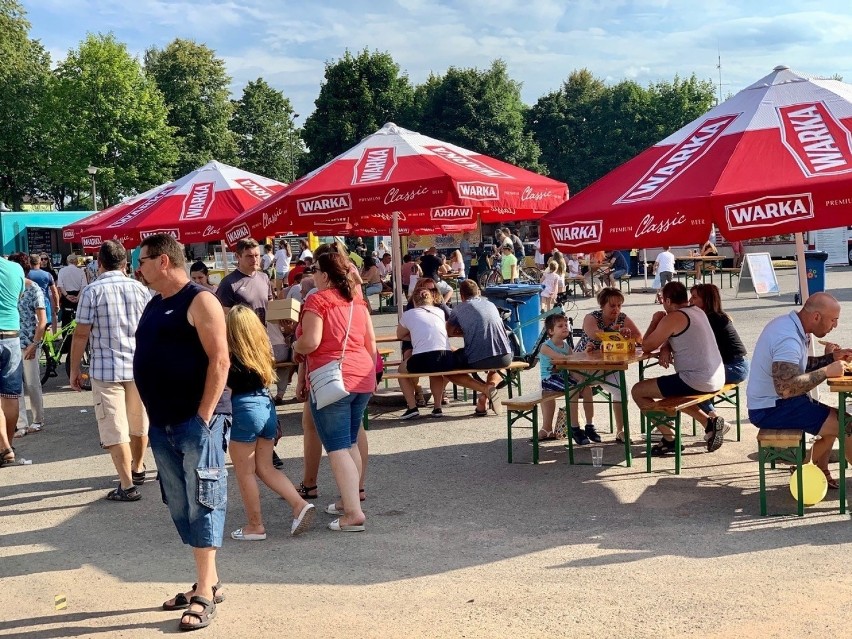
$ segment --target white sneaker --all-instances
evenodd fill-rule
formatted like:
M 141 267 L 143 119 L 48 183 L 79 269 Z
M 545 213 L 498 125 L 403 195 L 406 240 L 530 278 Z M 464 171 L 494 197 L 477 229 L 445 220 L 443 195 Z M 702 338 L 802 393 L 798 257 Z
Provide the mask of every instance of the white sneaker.
M 27 429 L 27 434 L 41 432 L 43 428 L 43 424 L 39 422 L 33 422 Z

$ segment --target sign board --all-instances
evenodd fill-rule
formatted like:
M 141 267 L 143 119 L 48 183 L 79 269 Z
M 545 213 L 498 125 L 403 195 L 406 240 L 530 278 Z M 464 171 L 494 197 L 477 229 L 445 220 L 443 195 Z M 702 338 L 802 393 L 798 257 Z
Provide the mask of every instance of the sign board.
M 436 246 L 439 251 L 448 255 L 453 250 L 459 247 L 464 235 L 467 235 L 471 247 L 477 246 L 481 239 L 481 234 L 477 229 L 466 233 L 462 232 L 445 235 L 409 235 L 407 239 L 406 247 L 408 251 L 419 252 L 425 251 L 432 246 Z
M 771 259 L 771 255 L 767 253 L 746 253 L 741 268 L 736 297 L 741 293 L 753 293 L 758 297 L 765 296 L 780 295 L 780 289 Z
M 840 228 L 827 229 L 810 232 L 810 238 L 813 243 L 816 250 L 828 253 L 827 265 L 848 265 L 849 261 L 848 256 L 848 248 L 847 231 L 846 227 L 838 227 Z

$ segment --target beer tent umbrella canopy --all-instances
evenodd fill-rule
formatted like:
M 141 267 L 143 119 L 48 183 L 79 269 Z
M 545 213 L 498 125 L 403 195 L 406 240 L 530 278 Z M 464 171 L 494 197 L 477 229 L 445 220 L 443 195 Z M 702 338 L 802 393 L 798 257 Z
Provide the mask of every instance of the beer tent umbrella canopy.
M 211 162 L 173 182 L 160 186 L 70 225 L 63 230 L 63 238 L 70 241 L 80 241 L 85 249 L 96 250 L 105 239 L 117 239 L 127 248 L 135 247 L 148 235 L 159 232 L 170 233 L 183 243 L 204 242 L 222 239 L 225 226 L 249 208 L 282 190 L 286 184 L 211 160 Z
M 852 85 L 835 80 L 809 79 L 782 66 L 607 175 L 541 219 L 542 251 L 558 248 L 565 251 L 613 250 L 704 243 L 714 225 L 728 241 L 843 226 L 852 222 Z
M 478 222 L 506 222 L 537 218 L 566 199 L 569 191 L 565 184 L 498 160 L 405 129 L 389 123 L 349 150 L 293 183 L 286 189 L 256 206 L 226 227 L 226 241 L 232 245 L 242 237 L 266 236 L 278 232 L 338 234 L 354 231 L 368 236 L 391 233 L 394 212 L 398 214 L 399 234 L 426 233 L 447 233 L 475 229 Z

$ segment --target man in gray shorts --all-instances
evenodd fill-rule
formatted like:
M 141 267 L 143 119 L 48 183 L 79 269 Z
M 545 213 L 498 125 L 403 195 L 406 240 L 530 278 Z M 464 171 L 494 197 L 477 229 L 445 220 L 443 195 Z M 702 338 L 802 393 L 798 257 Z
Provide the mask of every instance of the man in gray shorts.
M 473 279 L 466 279 L 461 284 L 459 290 L 462 302 L 454 308 L 447 322 L 447 331 L 450 336 L 464 336 L 465 348 L 455 352 L 458 369 L 476 369 L 488 371 L 487 380 L 488 385 L 495 385 L 500 381 L 497 370 L 506 368 L 512 361 L 511 347 L 502 321 L 495 305 L 488 300 L 480 297 L 480 289 Z M 484 395 L 480 395 L 477 402 L 476 415 L 487 416 L 486 402 L 488 398 Z
M 642 341 L 643 350 L 649 353 L 661 348 L 659 362 L 666 369 L 674 360 L 675 374 L 641 381 L 634 385 L 631 392 L 634 400 L 640 409 L 652 409 L 657 400 L 667 397 L 697 395 L 718 391 L 723 387 L 725 378 L 723 362 L 711 327 L 705 313 L 700 308 L 689 306 L 686 288 L 679 282 L 668 282 L 661 291 L 665 311 L 656 312 Z M 713 433 L 707 444 L 709 453 L 723 446 L 725 423 L 721 417 L 711 418 L 695 405 L 683 411 L 708 426 L 705 430 Z M 655 454 L 662 455 L 675 450 L 673 429 L 663 426 L 657 426 L 664 438 L 651 451 Z

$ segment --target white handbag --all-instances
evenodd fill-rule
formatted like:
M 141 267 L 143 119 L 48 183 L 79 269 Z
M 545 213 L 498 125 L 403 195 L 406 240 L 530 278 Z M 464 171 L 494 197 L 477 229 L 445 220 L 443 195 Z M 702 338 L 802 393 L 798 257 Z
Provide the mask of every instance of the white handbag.
M 321 409 L 349 395 L 344 386 L 342 370 L 342 364 L 346 349 L 346 344 L 351 326 L 354 304 L 354 300 L 350 306 L 349 320 L 343 342 L 343 347 L 341 358 L 330 362 L 308 373 L 310 384 L 310 392 L 317 409 Z

